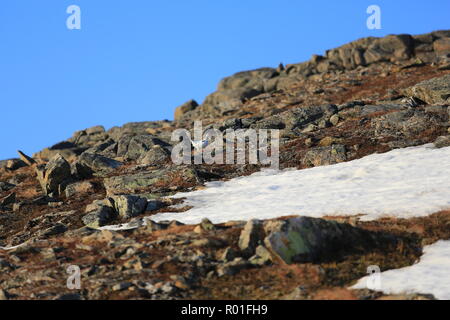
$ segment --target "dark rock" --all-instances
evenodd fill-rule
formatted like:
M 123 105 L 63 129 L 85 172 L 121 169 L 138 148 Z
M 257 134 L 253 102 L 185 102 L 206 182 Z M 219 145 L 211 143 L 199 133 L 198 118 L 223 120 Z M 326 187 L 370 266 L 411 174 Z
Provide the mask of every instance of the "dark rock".
M 341 258 L 346 254 L 370 251 L 384 246 L 395 245 L 397 240 L 392 236 L 360 229 L 344 223 L 338 223 L 334 221 L 305 217 L 290 218 L 284 221 L 277 221 L 269 222 L 266 226 L 266 231 L 269 235 L 265 238 L 264 242 L 267 248 L 275 255 L 288 264 L 295 263 L 330 261 Z
M 252 256 L 254 253 L 256 248 L 262 240 L 264 235 L 263 226 L 262 221 L 258 220 L 250 220 L 245 226 L 241 233 L 239 240 L 239 247 L 244 255 L 248 257 Z
M 5 167 L 7 170 L 14 171 L 27 166 L 27 164 L 21 160 L 19 159 L 8 159 L 10 160 L 6 160 Z
M 269 250 L 265 247 L 261 245 L 256 248 L 255 255 L 250 258 L 249 261 L 252 265 L 258 266 L 262 266 L 270 264 L 272 261 L 272 256 Z
M 438 148 L 450 147 L 450 136 L 439 136 L 434 143 L 437 149 Z
M 405 89 L 405 95 L 412 96 L 418 98 L 423 101 L 429 104 L 445 104 L 450 102 L 450 75 L 446 75 L 441 77 L 435 78 L 421 82 L 412 87 Z
M 147 199 L 138 196 L 126 195 L 119 195 L 117 196 L 112 196 L 111 198 L 113 201 L 113 206 L 115 210 L 121 218 L 129 218 L 134 217 L 141 214 L 145 212 L 147 208 Z
M 74 293 L 70 293 L 66 294 L 63 294 L 55 298 L 55 300 L 82 300 L 82 298 L 80 294 Z
M 117 214 L 113 208 L 110 202 L 106 200 L 102 201 L 95 201 L 91 204 L 87 206 L 86 211 L 87 215 L 82 218 L 83 223 L 87 226 L 95 229 L 108 224 L 113 221 L 117 218 Z
M 28 166 L 32 166 L 32 165 L 36 164 L 36 161 L 22 152 L 23 151 L 18 150 L 18 154 L 19 154 L 21 160 L 27 164 Z
M 189 185 L 193 186 L 197 184 L 199 180 L 196 170 L 190 167 L 179 166 L 175 168 L 165 169 L 161 169 L 150 172 L 139 173 L 137 174 L 117 176 L 105 179 L 104 184 L 108 195 L 129 194 L 138 194 L 147 191 L 157 184 L 166 183 L 171 183 L 172 186 L 175 178 L 185 185 Z
M 0 182 L 0 192 L 8 191 L 14 188 L 15 186 L 16 185 L 6 182 Z
M 68 230 L 67 226 L 61 223 L 57 223 L 56 225 L 49 228 L 41 231 L 40 234 L 45 237 L 47 237 L 64 233 Z
M 9 195 L 2 199 L 0 199 L 0 206 L 6 206 L 4 207 L 14 204 L 16 201 L 16 194 L 14 193 L 9 194 Z
M 150 150 L 145 153 L 141 159 L 139 159 L 139 164 L 146 165 L 158 165 L 163 163 L 170 159 L 170 153 L 164 149 L 164 148 L 159 145 L 154 145 Z
M 182 105 L 176 108 L 175 111 L 174 117 L 175 121 L 181 120 L 185 114 L 197 108 L 200 105 L 194 100 L 190 100 L 188 101 Z
M 61 190 L 60 186 L 64 186 L 71 178 L 71 171 L 69 163 L 64 159 L 61 155 L 57 154 L 45 166 L 40 166 L 36 167 L 37 177 L 45 194 L 48 195 L 51 193 L 59 194 Z
M 242 258 L 237 258 L 230 262 L 226 263 L 217 267 L 217 273 L 219 277 L 226 276 L 232 276 L 238 273 L 242 270 L 250 267 L 251 265 L 248 261 Z
M 98 154 L 92 154 L 84 152 L 72 165 L 72 170 L 75 175 L 83 179 L 92 177 L 93 175 L 98 176 L 104 176 L 112 172 L 123 164 L 121 162 L 114 160 Z
M 83 196 L 85 195 L 94 193 L 95 189 L 93 184 L 90 182 L 86 181 L 82 181 L 82 182 L 73 183 L 66 186 L 65 193 L 66 197 L 69 198 L 76 195 L 77 196 Z

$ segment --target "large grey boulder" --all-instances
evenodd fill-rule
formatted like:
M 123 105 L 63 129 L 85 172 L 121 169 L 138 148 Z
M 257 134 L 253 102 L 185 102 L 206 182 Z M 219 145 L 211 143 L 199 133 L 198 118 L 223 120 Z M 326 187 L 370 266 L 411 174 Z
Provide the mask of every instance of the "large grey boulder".
M 281 221 L 274 221 L 267 223 L 265 227 L 268 234 L 264 241 L 265 245 L 273 255 L 286 263 L 322 262 L 331 261 L 341 258 L 348 254 L 356 254 L 390 246 L 396 245 L 397 241 L 394 236 L 369 231 L 354 227 L 348 224 L 332 221 L 307 217 L 297 217 Z
M 65 187 L 71 179 L 71 168 L 69 164 L 61 155 L 57 154 L 44 166 L 38 166 L 35 168 L 37 175 L 38 180 L 43 190 L 46 195 L 53 193 L 58 194 L 65 189 Z
M 104 176 L 112 172 L 116 169 L 123 165 L 121 162 L 106 157 L 98 154 L 93 154 L 85 152 L 72 164 L 73 171 L 78 177 L 83 178 L 88 178 L 94 175 L 97 176 Z
M 113 204 L 115 210 L 121 218 L 129 218 L 134 217 L 141 214 L 145 212 L 147 208 L 147 198 L 142 198 L 138 196 L 128 195 L 119 195 L 117 196 L 113 196 L 111 197 Z
M 175 109 L 175 112 L 174 117 L 175 121 L 180 120 L 182 119 L 185 114 L 197 108 L 200 105 L 194 100 L 189 100 L 180 106 Z
M 149 172 L 143 172 L 135 174 L 116 176 L 104 179 L 104 184 L 108 195 L 135 194 L 140 194 L 150 192 L 154 188 L 163 185 L 174 186 L 175 182 L 184 186 L 194 186 L 199 182 L 199 178 L 195 169 L 191 167 L 178 166 L 178 167 L 166 169 L 160 169 Z
M 440 77 L 430 79 L 419 83 L 404 90 L 406 95 L 416 97 L 429 104 L 446 104 L 450 103 L 450 74 Z
M 143 155 L 144 156 L 139 159 L 139 164 L 146 165 L 158 165 L 163 163 L 170 159 L 170 153 L 160 145 L 155 145 Z
M 87 206 L 85 212 L 88 213 L 84 216 L 82 218 L 83 223 L 88 227 L 94 228 L 98 228 L 104 226 L 113 221 L 117 218 L 117 214 L 114 209 L 110 201 L 108 200 L 96 200 L 91 204 Z
M 141 134 L 143 135 L 129 136 L 124 136 L 119 140 L 118 145 L 117 156 L 122 157 L 126 160 L 137 160 L 140 158 L 144 157 L 147 152 L 152 149 L 152 147 L 156 145 L 165 146 L 170 146 L 169 144 L 155 136 L 147 134 Z

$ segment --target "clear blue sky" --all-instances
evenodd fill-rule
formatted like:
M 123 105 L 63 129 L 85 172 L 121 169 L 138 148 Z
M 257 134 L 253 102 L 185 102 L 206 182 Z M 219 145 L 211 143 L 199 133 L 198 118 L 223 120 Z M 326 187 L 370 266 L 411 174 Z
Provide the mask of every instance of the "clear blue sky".
M 132 0 L 128 1 L 84 0 L 3 0 L 0 5 L 0 159 L 15 157 L 17 148 L 33 153 L 71 136 L 74 131 L 101 124 L 107 128 L 133 121 L 172 119 L 175 107 L 192 98 L 200 102 L 213 91 L 221 78 L 239 71 L 266 66 L 277 66 L 279 62 L 294 63 L 308 60 L 313 53 L 322 54 L 326 50 L 364 36 L 382 36 L 393 33 L 419 34 L 439 29 L 450 29 L 450 0 L 413 1 L 409 0 L 348 0 L 344 1 L 276 0 L 176 0 Z M 382 8 L 382 30 L 368 30 L 366 26 L 366 8 L 373 3 Z M 67 7 L 73 4 L 81 7 L 81 30 L 68 30 L 66 26 Z

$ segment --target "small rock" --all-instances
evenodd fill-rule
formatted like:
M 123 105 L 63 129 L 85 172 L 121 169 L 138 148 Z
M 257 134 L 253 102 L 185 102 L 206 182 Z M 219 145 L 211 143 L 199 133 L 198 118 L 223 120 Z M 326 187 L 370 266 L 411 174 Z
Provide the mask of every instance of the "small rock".
M 37 177 L 45 194 L 48 195 L 52 193 L 58 194 L 61 190 L 60 185 L 63 185 L 69 181 L 71 177 L 71 171 L 69 163 L 61 156 L 57 154 L 44 166 L 39 166 L 35 168 L 37 175 Z
M 82 298 L 80 294 L 74 293 L 69 293 L 67 294 L 63 294 L 55 298 L 55 300 L 74 300 L 72 301 L 78 300 L 82 300 Z
M 331 117 L 329 121 L 333 126 L 335 126 L 339 123 L 340 119 L 340 117 L 336 114 L 332 116 Z
M 98 154 L 93 154 L 85 152 L 72 164 L 74 174 L 80 178 L 89 178 L 93 176 L 93 175 L 97 176 L 102 177 L 110 173 L 119 167 L 122 166 L 121 162 L 114 160 Z
M 157 165 L 163 163 L 170 158 L 170 156 L 169 152 L 165 150 L 162 146 L 158 145 L 154 145 L 149 151 L 148 150 L 140 160 L 139 158 L 139 164 L 146 165 Z
M 435 148 L 440 148 L 449 147 L 450 145 L 450 136 L 440 136 L 435 140 L 434 145 L 437 147 Z
M 115 291 L 123 291 L 128 289 L 134 285 L 130 282 L 123 282 L 118 284 L 117 284 L 112 287 L 112 290 Z
M 16 201 L 16 195 L 15 193 L 11 193 L 11 194 L 0 200 L 0 206 L 7 206 L 15 203 Z
M 16 185 L 6 182 L 0 182 L 0 192 L 8 191 L 14 188 L 15 186 Z
M 264 234 L 263 225 L 261 221 L 257 220 L 250 220 L 245 226 L 241 233 L 239 240 L 239 247 L 244 255 L 245 256 L 249 257 L 253 255 L 258 244 L 263 240 Z
M 196 227 L 193 232 L 200 233 L 216 230 L 214 225 L 209 219 L 205 218 L 201 221 L 200 225 L 196 226 Z
M 17 170 L 23 167 L 24 167 L 28 166 L 22 160 L 18 159 L 9 159 L 11 160 L 7 160 L 5 168 L 8 170 L 13 171 Z
M 250 264 L 249 262 L 242 258 L 237 258 L 231 262 L 225 263 L 227 264 L 219 265 L 217 268 L 217 273 L 219 277 L 221 277 L 227 275 L 231 276 L 236 274 L 242 270 L 247 268 L 251 265 Z
M 117 216 L 117 214 L 111 206 L 106 203 L 106 201 L 96 201 L 86 207 L 86 211 L 88 214 L 83 217 L 82 220 L 85 225 L 92 228 L 98 228 L 107 224 L 113 221 Z
M 269 264 L 272 260 L 272 256 L 268 249 L 261 245 L 256 248 L 255 255 L 250 258 L 249 262 L 253 265 L 261 266 Z
M 396 241 L 395 237 L 354 227 L 348 224 L 308 217 L 289 218 L 284 221 L 276 221 L 267 223 L 266 230 L 269 234 L 264 241 L 266 247 L 275 255 L 288 264 L 294 263 L 315 262 L 340 258 L 344 255 L 364 249 L 368 250 L 387 245 L 395 245 Z
M 147 199 L 138 196 L 126 195 L 121 195 L 117 196 L 112 196 L 113 204 L 114 208 L 121 218 L 129 218 L 134 217 L 141 214 L 145 212 L 147 208 Z
M 0 301 L 3 301 L 8 300 L 8 296 L 7 292 L 1 289 L 0 290 Z
M 65 192 L 66 198 L 69 198 L 75 195 L 84 196 L 82 195 L 90 194 L 94 193 L 95 189 L 93 184 L 92 183 L 87 181 L 82 181 L 84 182 L 79 182 L 71 184 L 70 184 L 66 187 Z
M 228 262 L 232 261 L 236 258 L 238 257 L 238 253 L 233 248 L 229 247 L 227 248 L 226 248 L 222 255 L 221 254 L 220 260 Z
M 17 151 L 19 155 L 21 160 L 29 166 L 31 166 L 37 163 L 36 162 L 36 161 L 22 152 L 22 151 L 19 150 Z

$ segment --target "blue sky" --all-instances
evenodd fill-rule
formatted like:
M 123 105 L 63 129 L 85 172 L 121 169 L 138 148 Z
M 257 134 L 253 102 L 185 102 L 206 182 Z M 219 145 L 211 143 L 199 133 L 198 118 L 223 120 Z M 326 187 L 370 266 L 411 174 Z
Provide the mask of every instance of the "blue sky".
M 413 1 L 349 0 L 344 1 L 234 0 L 221 1 L 199 0 L 133 0 L 129 1 L 83 0 L 41 0 L 3 0 L 0 6 L 0 159 L 15 157 L 17 148 L 31 154 L 71 136 L 74 131 L 100 124 L 107 128 L 133 121 L 172 119 L 175 107 L 192 98 L 200 102 L 213 91 L 221 78 L 239 71 L 284 63 L 294 63 L 308 60 L 312 54 L 322 54 L 327 50 L 364 36 L 382 36 L 394 33 L 420 34 L 440 29 L 449 29 L 450 0 Z M 382 30 L 370 30 L 366 28 L 367 7 L 373 4 L 380 5 L 382 12 Z M 81 9 L 81 30 L 69 30 L 66 26 L 68 5 L 78 5 Z

